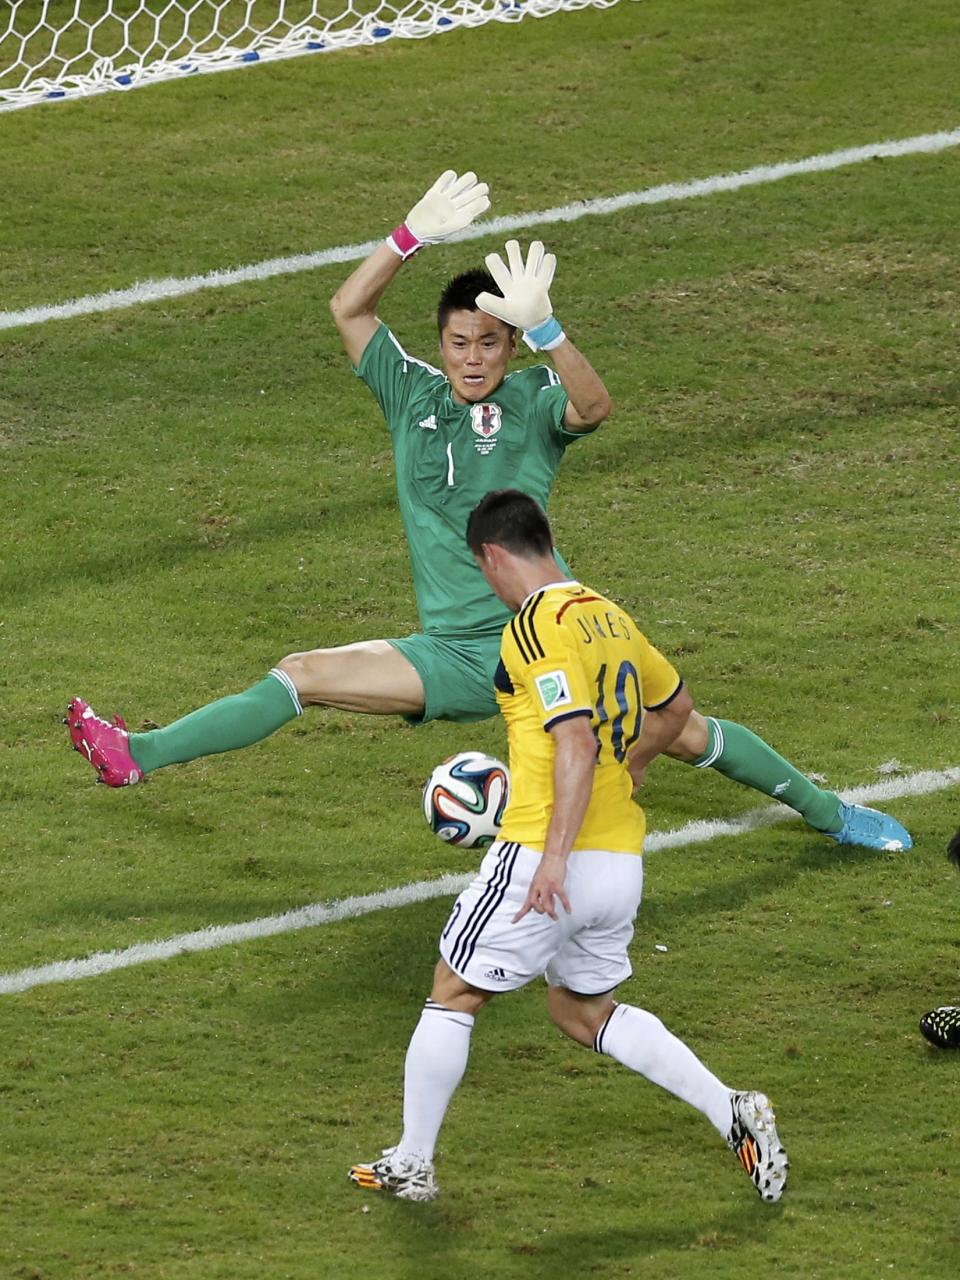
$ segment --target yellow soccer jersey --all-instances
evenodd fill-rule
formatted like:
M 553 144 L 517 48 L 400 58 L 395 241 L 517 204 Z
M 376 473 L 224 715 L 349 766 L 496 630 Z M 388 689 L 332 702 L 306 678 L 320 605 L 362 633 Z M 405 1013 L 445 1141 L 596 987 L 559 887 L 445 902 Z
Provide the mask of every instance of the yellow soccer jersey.
M 683 685 L 677 672 L 640 632 L 632 618 L 616 604 L 576 582 L 562 582 L 534 592 L 504 630 L 495 682 L 497 699 L 508 728 L 511 791 L 499 838 L 542 850 L 553 805 L 553 771 L 555 744 L 549 728 L 565 718 L 588 714 L 597 742 L 597 763 L 590 803 L 573 847 L 640 854 L 645 831 L 644 811 L 632 801 L 632 783 L 624 761 L 628 750 L 640 734 L 643 709 L 657 709 L 669 703 Z

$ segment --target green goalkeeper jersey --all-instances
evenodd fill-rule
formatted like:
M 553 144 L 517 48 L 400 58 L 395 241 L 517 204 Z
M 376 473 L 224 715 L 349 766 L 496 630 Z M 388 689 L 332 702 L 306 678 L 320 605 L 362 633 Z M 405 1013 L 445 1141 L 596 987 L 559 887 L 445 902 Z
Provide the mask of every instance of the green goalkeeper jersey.
M 469 513 L 490 490 L 519 488 L 545 507 L 565 447 L 580 436 L 562 426 L 568 397 L 552 368 L 540 365 L 509 373 L 494 393 L 482 403 L 461 405 L 454 401 L 448 379 L 441 371 L 407 354 L 387 326 L 382 323 L 362 354 L 356 373 L 373 391 L 384 414 L 392 441 L 400 510 L 407 539 L 421 627 L 426 634 L 457 635 L 501 630 L 512 614 L 490 591 L 465 541 Z M 564 575 L 571 573 L 558 555 Z

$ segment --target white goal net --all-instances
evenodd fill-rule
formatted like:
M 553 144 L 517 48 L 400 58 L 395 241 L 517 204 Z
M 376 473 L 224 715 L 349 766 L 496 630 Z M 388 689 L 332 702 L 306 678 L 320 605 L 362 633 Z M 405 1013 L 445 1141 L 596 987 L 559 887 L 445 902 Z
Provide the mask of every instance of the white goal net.
M 375 44 L 392 37 L 423 38 L 452 28 L 477 26 L 490 21 L 515 22 L 527 17 L 543 17 L 560 10 L 611 7 L 617 0 L 205 0 L 203 0 L 0 0 L 0 112 L 42 101 L 130 88 L 151 82 L 361 44 Z

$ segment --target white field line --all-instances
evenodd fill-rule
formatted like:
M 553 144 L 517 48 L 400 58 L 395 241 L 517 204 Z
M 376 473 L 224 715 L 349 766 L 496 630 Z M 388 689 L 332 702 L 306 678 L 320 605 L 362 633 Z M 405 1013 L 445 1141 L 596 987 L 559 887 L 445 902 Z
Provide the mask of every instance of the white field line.
M 956 129 L 838 150 L 793 161 L 761 165 L 743 171 L 657 186 L 616 196 L 586 200 L 535 212 L 489 219 L 471 227 L 451 239 L 466 241 L 562 222 L 573 222 L 587 216 L 605 215 L 640 206 L 694 198 L 778 181 L 792 176 L 828 171 L 875 159 L 938 152 L 960 145 L 960 129 Z M 364 259 L 378 244 L 378 239 L 358 244 L 344 245 L 312 253 L 276 258 L 245 266 L 186 277 L 143 281 L 126 288 L 78 298 L 64 303 L 0 312 L 0 330 L 130 307 L 143 303 L 189 295 L 203 290 L 220 288 Z
M 311 904 L 277 915 L 231 925 L 213 926 L 153 942 L 136 944 L 127 948 L 0 974 L 0 995 L 20 993 L 37 986 L 94 977 L 117 970 L 195 952 L 199 952 L 358 917 L 376 911 L 454 895 L 468 884 L 471 874 L 447 875 L 438 879 L 414 883 L 371 894 L 326 903 Z M 738 835 L 794 817 L 793 811 L 780 804 L 753 810 L 737 818 L 694 821 L 672 831 L 649 833 L 645 845 L 646 853 L 678 848 L 727 836 Z M 938 771 L 924 771 L 840 792 L 842 799 L 853 803 L 884 802 L 892 799 L 932 793 L 960 783 L 960 766 Z

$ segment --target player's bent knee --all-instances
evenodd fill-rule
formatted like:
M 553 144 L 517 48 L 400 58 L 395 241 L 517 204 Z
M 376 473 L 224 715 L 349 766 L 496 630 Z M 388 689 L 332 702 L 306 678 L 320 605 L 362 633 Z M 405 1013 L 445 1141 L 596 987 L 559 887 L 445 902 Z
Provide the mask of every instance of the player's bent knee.
M 709 732 L 706 719 L 693 708 L 690 713 L 684 726 L 680 733 L 665 750 L 665 754 L 673 758 L 686 762 L 697 760 L 707 749 L 709 738 Z
M 551 1018 L 561 1031 L 570 1038 L 588 1048 L 592 1047 L 597 1033 L 614 1007 L 614 1000 L 608 995 L 593 997 L 580 996 L 561 987 L 550 987 L 548 998 L 548 1007 Z
M 596 1033 L 581 1022 L 561 1020 L 554 1017 L 554 1021 L 561 1031 L 569 1038 L 587 1048 L 592 1047 Z
M 315 649 L 286 655 L 276 666 L 290 679 L 303 703 L 324 703 L 328 695 L 332 694 L 337 685 L 336 674 L 336 650 Z
M 430 998 L 433 1002 L 451 1010 L 476 1015 L 484 1005 L 493 998 L 493 993 L 480 990 L 467 983 L 447 965 L 442 958 L 436 964 Z
M 307 652 L 300 652 L 287 655 L 276 664 L 276 669 L 284 673 L 292 682 L 299 693 L 303 694 L 305 681 L 304 664 L 304 659 L 309 656 Z

